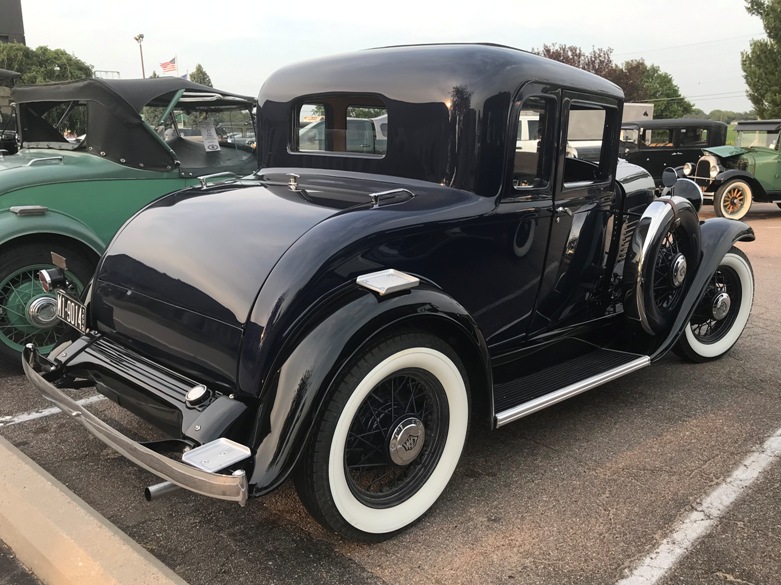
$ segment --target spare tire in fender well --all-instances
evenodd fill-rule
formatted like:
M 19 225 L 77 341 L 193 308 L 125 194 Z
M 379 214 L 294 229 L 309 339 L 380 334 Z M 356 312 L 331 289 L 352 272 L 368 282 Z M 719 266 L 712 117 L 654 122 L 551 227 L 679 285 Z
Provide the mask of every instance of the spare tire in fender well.
M 689 201 L 680 197 L 662 197 L 651 203 L 646 209 L 638 223 L 632 238 L 629 255 L 624 270 L 625 299 L 624 309 L 628 318 L 639 322 L 646 333 L 653 335 L 667 331 L 672 324 L 672 319 L 684 297 L 701 258 L 700 227 L 697 212 Z M 663 293 L 657 286 L 661 280 L 663 284 L 670 284 Z M 671 264 L 665 268 L 664 263 Z

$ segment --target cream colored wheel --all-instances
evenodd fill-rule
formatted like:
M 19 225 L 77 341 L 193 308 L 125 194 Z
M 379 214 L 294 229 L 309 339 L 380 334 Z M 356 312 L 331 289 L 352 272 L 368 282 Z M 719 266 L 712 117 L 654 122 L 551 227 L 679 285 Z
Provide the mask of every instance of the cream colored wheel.
M 719 217 L 736 220 L 742 219 L 748 212 L 752 203 L 752 194 L 751 187 L 744 180 L 735 180 L 727 182 L 717 189 L 714 199 L 715 214 Z

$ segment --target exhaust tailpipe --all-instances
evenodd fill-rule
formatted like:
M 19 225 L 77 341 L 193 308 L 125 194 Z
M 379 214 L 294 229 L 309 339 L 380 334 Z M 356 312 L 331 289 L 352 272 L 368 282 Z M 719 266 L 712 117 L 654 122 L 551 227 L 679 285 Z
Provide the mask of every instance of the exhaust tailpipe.
M 144 496 L 147 501 L 153 501 L 182 488 L 168 481 L 166 481 L 145 488 L 144 492 Z

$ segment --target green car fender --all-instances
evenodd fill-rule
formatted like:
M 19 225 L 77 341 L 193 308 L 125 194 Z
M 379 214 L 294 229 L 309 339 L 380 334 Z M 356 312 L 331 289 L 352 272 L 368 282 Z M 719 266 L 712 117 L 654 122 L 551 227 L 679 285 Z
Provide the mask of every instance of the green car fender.
M 21 206 L 8 209 L 0 210 L 0 250 L 20 239 L 46 241 L 52 235 L 60 236 L 80 243 L 86 246 L 98 256 L 102 254 L 108 243 L 100 238 L 89 226 L 75 218 L 56 210 L 47 209 L 41 206 Z

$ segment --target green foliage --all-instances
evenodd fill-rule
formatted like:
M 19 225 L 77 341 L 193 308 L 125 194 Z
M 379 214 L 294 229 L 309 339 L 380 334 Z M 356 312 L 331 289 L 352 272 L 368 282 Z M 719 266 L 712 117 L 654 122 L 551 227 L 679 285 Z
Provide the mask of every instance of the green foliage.
M 591 52 L 587 53 L 577 46 L 553 44 L 554 45 L 544 45 L 542 50 L 532 49 L 534 53 L 592 72 L 613 82 L 624 90 L 626 102 L 654 102 L 654 118 L 680 118 L 690 113 L 693 109 L 693 104 L 681 96 L 680 91 L 670 75 L 662 71 L 658 66 L 646 64 L 644 60 L 630 60 L 619 66 L 612 61 L 612 49 L 592 48 Z
M 681 96 L 678 86 L 674 82 L 671 76 L 655 65 L 650 65 L 640 80 L 644 91 L 641 101 L 652 101 L 654 105 L 654 118 L 663 119 L 681 118 L 689 114 L 693 109 L 693 104 Z
M 37 84 L 93 77 L 93 68 L 76 57 L 61 49 L 51 49 L 45 46 L 38 47 L 34 50 L 20 43 L 0 43 L 0 68 L 15 71 L 22 74 L 19 84 Z
M 748 13 L 761 18 L 767 38 L 751 41 L 749 50 L 741 53 L 741 62 L 745 81 L 748 87 L 748 97 L 755 108 L 760 119 L 776 118 L 781 117 L 781 93 L 778 89 L 781 85 L 781 0 L 746 0 L 746 8 Z
M 355 107 L 348 107 L 347 112 L 347 117 L 360 118 L 364 118 L 369 119 L 377 117 L 382 115 L 386 113 L 386 110 L 383 108 L 373 108 L 362 106 Z
M 210 87 L 214 87 L 209 76 L 204 69 L 201 64 L 197 64 L 194 71 L 189 75 L 189 79 L 195 83 L 196 83 Z
M 557 44 L 555 43 L 550 45 L 545 44 L 542 49 L 532 49 L 532 52 L 541 56 L 577 67 L 609 79 L 608 75 L 613 68 L 612 53 L 612 48 L 603 49 L 592 47 L 592 52 L 586 53 L 579 47 L 572 45 Z

